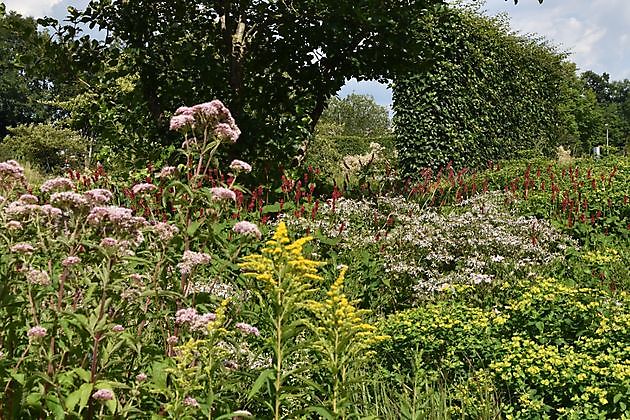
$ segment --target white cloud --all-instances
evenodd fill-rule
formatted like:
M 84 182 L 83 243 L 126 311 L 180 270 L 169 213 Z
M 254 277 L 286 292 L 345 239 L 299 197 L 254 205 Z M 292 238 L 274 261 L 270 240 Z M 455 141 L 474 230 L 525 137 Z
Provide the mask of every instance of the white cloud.
M 44 16 L 52 11 L 54 6 L 62 2 L 64 0 L 3 0 L 8 10 L 12 10 L 24 15 L 38 17 Z

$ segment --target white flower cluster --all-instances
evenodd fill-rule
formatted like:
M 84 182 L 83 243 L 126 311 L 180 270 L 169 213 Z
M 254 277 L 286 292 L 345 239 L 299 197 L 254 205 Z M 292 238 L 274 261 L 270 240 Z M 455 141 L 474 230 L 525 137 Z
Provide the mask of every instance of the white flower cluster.
M 323 207 L 320 218 L 314 221 L 303 219 L 290 219 L 286 221 L 295 229 L 314 232 L 319 229 L 326 237 L 339 239 L 339 246 L 349 252 L 365 248 L 380 253 L 384 271 L 389 275 L 391 282 L 410 283 L 419 294 L 443 289 L 446 285 L 456 283 L 480 284 L 491 283 L 497 276 L 526 275 L 532 267 L 546 265 L 562 257 L 564 249 L 569 246 L 578 247 L 575 242 L 555 229 L 546 221 L 530 217 L 519 217 L 503 207 L 505 199 L 502 193 L 490 193 L 467 200 L 446 214 L 437 209 L 427 209 L 402 197 L 381 197 L 376 201 L 342 199 L 336 202 L 334 212 L 330 203 Z

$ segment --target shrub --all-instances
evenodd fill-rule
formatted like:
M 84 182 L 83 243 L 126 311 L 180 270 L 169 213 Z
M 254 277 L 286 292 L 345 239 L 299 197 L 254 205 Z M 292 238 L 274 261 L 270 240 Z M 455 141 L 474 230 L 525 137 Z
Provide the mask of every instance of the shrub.
M 424 368 L 436 377 L 444 379 L 447 384 L 461 382 L 480 374 L 489 375 L 501 399 L 503 414 L 517 418 L 560 417 L 583 418 L 592 416 L 617 417 L 623 414 L 630 403 L 630 350 L 622 337 L 630 332 L 629 296 L 625 293 L 615 295 L 603 290 L 571 286 L 550 278 L 541 278 L 533 280 L 507 281 L 492 290 L 492 294 L 481 299 L 472 286 L 456 286 L 444 292 L 444 298 L 422 307 L 393 315 L 381 324 L 382 332 L 391 336 L 392 340 L 380 346 L 380 356 L 392 366 L 411 367 L 417 353 L 421 356 Z
M 60 172 L 66 163 L 82 164 L 87 152 L 86 140 L 77 133 L 69 129 L 60 128 L 52 125 L 42 124 L 38 125 L 22 125 L 8 129 L 9 134 L 0 145 L 0 160 L 20 158 L 26 160 L 47 172 Z

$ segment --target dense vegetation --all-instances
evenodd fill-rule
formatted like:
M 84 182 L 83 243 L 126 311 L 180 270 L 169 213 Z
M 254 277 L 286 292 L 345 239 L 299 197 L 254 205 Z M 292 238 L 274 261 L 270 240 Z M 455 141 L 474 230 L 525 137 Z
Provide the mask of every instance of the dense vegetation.
M 75 41 L 70 29 L 47 21 L 57 32 L 51 45 L 31 20 L 0 10 L 0 48 L 32 48 L 6 41 L 4 27 L 46 47 L 32 67 L 15 52 L 0 57 L 11 70 L 0 75 L 20 92 L 5 89 L 9 113 L 0 115 L 8 135 L 0 144 L 0 374 L 0 418 L 134 418 L 447 419 L 626 418 L 630 401 L 630 160 L 622 153 L 628 139 L 628 84 L 586 72 L 578 78 L 574 67 L 549 47 L 508 33 L 505 26 L 459 9 L 426 9 L 416 20 L 395 2 L 361 2 L 356 10 L 342 3 L 308 2 L 291 9 L 284 1 L 272 15 L 256 1 L 244 9 L 203 8 L 192 14 L 189 3 L 132 1 L 92 2 L 86 11 L 71 11 L 71 20 L 111 28 L 111 39 Z M 400 106 L 393 129 L 387 111 L 368 97 L 329 98 L 343 75 L 394 74 L 411 64 L 414 75 L 398 73 L 396 101 Z M 421 54 L 368 66 L 371 48 L 382 48 L 401 28 L 385 33 L 387 12 L 413 20 L 408 29 L 413 42 L 396 48 L 419 48 Z M 301 61 L 308 48 L 355 41 L 369 28 L 375 36 L 342 57 L 327 55 L 319 61 Z M 217 32 L 223 21 L 223 35 L 239 34 L 239 23 L 267 29 L 246 39 L 250 50 Z M 600 159 L 576 157 L 604 139 L 607 123 L 611 146 Z M 326 83 L 303 86 L 326 62 L 340 66 Z M 509 130 L 524 144 L 520 155 L 503 160 L 514 139 L 498 135 Z M 323 34 L 311 28 L 318 18 L 304 14 L 307 4 L 332 26 Z M 418 80 L 431 106 L 415 109 L 421 99 L 405 80 Z M 143 7 L 155 12 L 144 29 L 134 26 Z M 185 37 L 145 55 L 143 44 Z M 539 98 L 524 95 L 519 85 L 556 92 Z M 538 124 L 527 107 L 534 103 L 550 111 Z M 507 105 L 495 103 L 505 121 L 489 118 L 498 91 Z M 500 66 L 532 68 L 509 78 Z M 342 22 L 358 31 L 339 41 Z M 235 113 L 218 100 L 200 101 L 224 93 Z M 240 62 L 248 75 L 227 80 Z M 212 74 L 201 63 L 210 56 L 219 71 Z M 476 90 L 462 83 L 475 68 Z M 84 63 L 88 51 L 96 52 L 100 62 Z M 471 147 L 486 142 L 492 146 L 482 153 Z M 151 64 L 165 71 L 151 80 Z M 541 139 L 565 148 L 539 147 Z M 492 60 L 478 61 L 489 51 L 497 52 Z M 440 3 L 412 1 L 414 8 Z M 276 34 L 304 35 L 288 41 Z M 297 46 L 295 62 L 286 53 Z M 412 135 L 426 129 L 422 142 Z M 306 156 L 292 154 L 300 145 Z

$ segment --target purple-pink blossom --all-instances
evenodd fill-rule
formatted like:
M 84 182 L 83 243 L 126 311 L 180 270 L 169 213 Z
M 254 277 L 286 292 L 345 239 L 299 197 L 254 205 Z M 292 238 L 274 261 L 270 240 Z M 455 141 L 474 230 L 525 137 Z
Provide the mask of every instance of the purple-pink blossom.
M 22 229 L 22 224 L 18 221 L 12 220 L 8 222 L 7 222 L 5 226 L 7 229 L 12 230 L 18 230 Z
M 210 263 L 211 257 L 209 254 L 191 251 L 188 250 L 183 253 L 182 262 L 176 265 L 181 274 L 189 274 L 193 268 L 199 265 L 204 265 Z
M 118 324 L 112 327 L 112 331 L 118 333 L 123 332 L 125 329 L 122 325 Z
M 167 339 L 167 343 L 170 345 L 174 345 L 178 343 L 179 340 L 177 336 L 169 336 Z
M 176 167 L 172 166 L 166 166 L 164 167 L 163 167 L 158 175 L 158 177 L 163 178 L 167 178 L 171 176 L 176 173 L 177 169 Z
M 153 227 L 153 231 L 157 234 L 161 241 L 166 242 L 170 241 L 180 230 L 175 226 L 167 223 L 161 222 L 157 222 Z
M 50 278 L 48 274 L 44 271 L 34 269 L 30 269 L 26 274 L 27 281 L 31 284 L 43 286 L 46 286 L 50 284 Z
M 259 336 L 260 334 L 259 330 L 255 327 L 249 324 L 245 323 L 237 323 L 234 327 L 246 334 L 250 334 L 252 335 Z
M 147 379 L 147 375 L 145 373 L 141 373 L 137 375 L 136 376 L 135 378 L 137 382 L 143 382 Z
M 239 128 L 235 125 L 231 125 L 226 123 L 218 123 L 214 130 L 214 135 L 222 141 L 231 143 L 235 143 L 238 139 L 241 133 Z
M 252 169 L 251 165 L 243 161 L 235 159 L 230 163 L 229 168 L 236 172 L 240 172 L 249 173 L 253 170 Z
M 67 207 L 68 208 L 75 208 L 87 206 L 88 202 L 85 197 L 81 195 L 74 192 L 68 191 L 53 193 L 50 198 L 50 202 L 55 206 L 61 208 Z
M 181 309 L 176 312 L 175 319 L 175 324 L 184 324 L 191 323 L 197 318 L 198 314 L 195 308 L 186 308 L 185 309 Z
M 73 266 L 80 263 L 81 261 L 81 259 L 79 257 L 75 256 L 67 256 L 62 262 L 62 266 L 67 267 Z
M 114 195 L 108 190 L 98 188 L 100 189 L 93 189 L 85 192 L 84 197 L 91 203 L 95 205 L 101 205 L 109 203 Z
M 19 197 L 18 202 L 22 204 L 37 204 L 39 200 L 38 199 L 37 197 L 31 194 L 23 194 Z
M 100 389 L 98 390 L 92 394 L 92 398 L 96 400 L 102 401 L 106 401 L 114 399 L 114 394 L 111 390 L 107 389 Z
M 109 237 L 105 237 L 107 238 L 103 238 L 100 242 L 100 246 L 104 247 L 105 248 L 109 248 L 114 247 L 118 245 L 118 241 L 116 239 Z
M 185 406 L 194 407 L 196 408 L 200 406 L 199 405 L 196 399 L 189 396 L 186 396 L 183 402 L 183 403 Z
M 18 243 L 11 247 L 11 252 L 21 254 L 29 254 L 33 253 L 34 249 L 34 248 L 31 244 L 27 243 Z
M 170 121 L 170 127 L 169 127 L 171 131 L 178 131 L 182 129 L 194 125 L 195 121 L 194 117 L 190 115 L 186 115 L 182 114 L 183 115 L 177 115 L 172 117 Z
M 132 189 L 133 194 L 136 195 L 150 192 L 157 189 L 158 188 L 154 185 L 149 183 L 141 183 L 133 186 Z
M 32 338 L 40 338 L 45 337 L 47 333 L 47 329 L 43 327 L 39 326 L 34 326 L 27 331 L 27 337 Z
M 47 192 L 60 190 L 63 191 L 73 190 L 75 186 L 73 181 L 67 178 L 63 177 L 59 177 L 45 181 L 40 188 L 41 192 Z
M 215 200 L 231 200 L 235 201 L 236 199 L 236 194 L 232 190 L 222 187 L 214 187 L 210 189 L 210 191 Z
M 7 179 L 5 180 L 21 181 L 25 181 L 24 173 L 24 169 L 14 160 L 10 160 L 8 161 L 0 163 L 0 180 Z
M 262 235 L 257 225 L 253 223 L 246 221 L 240 221 L 234 225 L 233 230 L 236 233 L 243 235 L 247 235 L 256 237 L 257 239 L 261 239 Z

